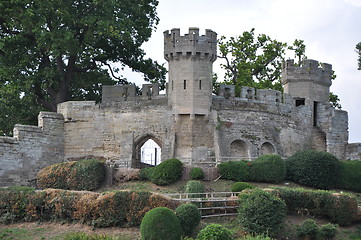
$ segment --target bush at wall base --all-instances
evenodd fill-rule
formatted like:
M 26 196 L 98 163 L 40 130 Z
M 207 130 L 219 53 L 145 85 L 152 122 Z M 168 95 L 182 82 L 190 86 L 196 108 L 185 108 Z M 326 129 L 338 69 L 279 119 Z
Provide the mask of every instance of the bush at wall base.
M 169 159 L 160 163 L 160 164 L 153 168 L 150 177 L 151 182 L 155 183 L 155 184 L 163 186 L 164 185 L 168 185 L 175 182 L 182 176 L 183 166 L 182 162 L 178 159 Z
M 52 188 L 70 190 L 93 190 L 99 188 L 105 179 L 106 170 L 105 169 L 105 163 L 96 159 L 85 159 L 83 160 L 66 162 L 53 165 L 44 168 L 39 171 L 37 175 L 37 184 L 39 188 Z
M 141 240 L 180 240 L 183 234 L 182 227 L 179 220 L 176 215 L 173 211 L 167 208 L 163 207 L 159 207 L 151 210 L 147 212 L 143 218 L 140 226 L 141 236 Z
M 286 160 L 287 172 L 286 178 L 291 181 L 298 183 L 302 185 L 313 187 L 321 189 L 331 189 L 335 188 L 339 186 L 341 169 L 341 163 L 336 157 L 331 154 L 326 152 L 308 151 L 299 151 Z

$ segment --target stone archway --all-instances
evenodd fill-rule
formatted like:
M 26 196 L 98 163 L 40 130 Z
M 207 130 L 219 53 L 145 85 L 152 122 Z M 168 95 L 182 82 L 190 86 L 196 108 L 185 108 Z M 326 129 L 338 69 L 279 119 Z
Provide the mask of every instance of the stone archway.
M 236 140 L 231 143 L 230 148 L 231 157 L 235 157 L 241 159 L 249 159 L 249 149 L 247 143 L 242 140 Z
M 269 142 L 264 142 L 261 146 L 261 155 L 275 154 L 275 149 L 273 145 Z
M 145 167 L 158 165 L 161 161 L 161 153 L 162 145 L 160 140 L 154 136 L 152 135 L 146 135 L 136 140 L 138 141 L 135 141 L 133 153 L 132 168 L 141 168 Z

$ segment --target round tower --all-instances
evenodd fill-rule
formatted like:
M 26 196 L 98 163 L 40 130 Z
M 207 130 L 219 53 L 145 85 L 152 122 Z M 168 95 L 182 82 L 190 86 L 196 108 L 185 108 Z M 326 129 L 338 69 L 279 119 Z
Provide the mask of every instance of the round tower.
M 294 61 L 292 60 L 287 60 L 283 66 L 282 79 L 282 83 L 284 87 L 284 92 L 290 94 L 296 101 L 296 105 L 307 105 L 312 106 L 316 102 L 329 103 L 329 98 L 332 74 L 332 65 L 324 63 L 320 64 L 318 61 L 307 59 L 302 61 L 301 66 L 295 66 Z
M 177 28 L 170 31 L 164 31 L 164 56 L 169 65 L 168 99 L 169 103 L 173 110 L 174 114 L 179 115 L 190 115 L 193 119 L 195 115 L 208 115 L 210 110 L 212 90 L 212 67 L 213 63 L 216 59 L 217 43 L 217 34 L 211 30 L 207 29 L 205 35 L 199 36 L 199 28 L 189 28 L 189 33 L 182 36 L 180 34 L 180 29 Z

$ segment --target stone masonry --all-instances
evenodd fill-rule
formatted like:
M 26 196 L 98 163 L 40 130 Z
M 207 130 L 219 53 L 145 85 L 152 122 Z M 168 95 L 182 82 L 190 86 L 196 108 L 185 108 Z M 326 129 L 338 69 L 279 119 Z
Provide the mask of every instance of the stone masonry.
M 218 95 L 212 95 L 212 67 L 217 55 L 217 34 L 211 30 L 206 30 L 205 35 L 200 35 L 198 28 L 190 28 L 188 34 L 181 35 L 179 28 L 164 32 L 164 57 L 169 63 L 169 78 L 166 94 L 160 94 L 159 84 L 143 84 L 142 95 L 137 95 L 135 85 L 119 86 L 102 86 L 102 102 L 97 104 L 92 101 L 71 101 L 58 104 L 58 113 L 39 113 L 39 127 L 15 125 L 13 137 L 0 137 L 0 185 L 28 185 L 35 177 L 37 171 L 45 166 L 59 162 L 88 157 L 99 157 L 118 167 L 137 168 L 144 166 L 141 155 L 141 147 L 150 139 L 156 142 L 161 148 L 161 159 L 178 158 L 185 163 L 202 167 L 211 166 L 224 161 L 244 159 L 251 160 L 265 154 L 278 154 L 285 158 L 300 150 L 311 149 L 330 152 L 343 160 L 360 159 L 361 143 L 348 144 L 348 119 L 347 112 L 335 109 L 330 105 L 328 97 L 331 84 L 332 66 L 328 64 L 320 64 L 313 60 L 304 60 L 301 66 L 295 66 L 292 60 L 287 60 L 283 67 L 282 81 L 285 93 L 273 90 L 243 87 L 239 96 L 235 96 L 235 87 L 231 85 L 221 85 Z

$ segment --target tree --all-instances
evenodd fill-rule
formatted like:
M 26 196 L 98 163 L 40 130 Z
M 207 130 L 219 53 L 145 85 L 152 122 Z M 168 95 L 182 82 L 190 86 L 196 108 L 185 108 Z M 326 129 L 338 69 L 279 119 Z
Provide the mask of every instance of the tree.
M 359 42 L 356 46 L 356 51 L 358 55 L 358 70 L 361 70 L 361 42 Z
M 130 83 L 119 73 L 126 65 L 135 71 L 144 73 L 144 80 L 149 81 L 158 81 L 164 86 L 166 69 L 150 59 L 146 59 L 141 45 L 150 38 L 151 34 L 159 20 L 156 13 L 157 0 L 144 0 L 140 1 L 122 0 L 60 0 L 56 1 L 48 0 L 39 1 L 29 0 L 1 0 L 0 8 L 0 94 L 13 92 L 13 101 L 18 103 L 19 111 L 28 112 L 30 117 L 35 114 L 28 109 L 22 109 L 23 104 L 38 112 L 39 108 L 56 111 L 57 104 L 69 100 L 99 100 L 101 84 L 126 84 Z M 6 105 L 9 100 L 6 95 L 1 95 L 0 102 L 0 107 Z M 4 108 L 0 112 L 9 111 L 9 118 L 20 119 L 17 115 L 11 116 L 10 109 Z M 114 67 L 114 63 L 119 63 L 120 67 Z
M 283 88 L 280 79 L 282 71 L 282 62 L 284 61 L 286 49 L 293 51 L 296 59 L 295 65 L 300 66 L 303 60 L 307 58 L 305 54 L 306 50 L 306 46 L 303 40 L 294 39 L 293 45 L 289 46 L 285 43 L 274 40 L 265 34 L 261 34 L 255 37 L 254 28 L 249 31 L 245 31 L 241 36 L 235 37 L 231 37 L 228 41 L 223 35 L 219 41 L 220 58 L 225 60 L 225 63 L 220 66 L 226 70 L 224 82 L 222 83 L 235 85 L 236 95 L 239 95 L 241 86 L 247 86 L 262 89 L 273 89 L 283 91 Z M 330 95 L 330 103 L 335 107 L 341 109 L 338 96 L 331 92 Z M 213 92 L 218 93 L 219 84 L 216 73 L 213 77 Z M 361 54 L 361 43 L 358 44 L 359 48 Z M 337 78 L 334 73 L 332 79 Z
M 264 34 L 260 34 L 256 38 L 254 32 L 254 28 L 249 31 L 245 31 L 241 36 L 235 37 L 231 37 L 228 41 L 223 35 L 219 41 L 220 58 L 224 59 L 226 63 L 221 65 L 226 71 L 224 82 L 234 84 L 238 90 L 241 86 L 247 86 L 259 88 L 269 88 L 281 90 L 282 86 L 280 82 L 281 68 L 285 51 L 287 46 L 286 44 L 272 39 L 268 36 Z

